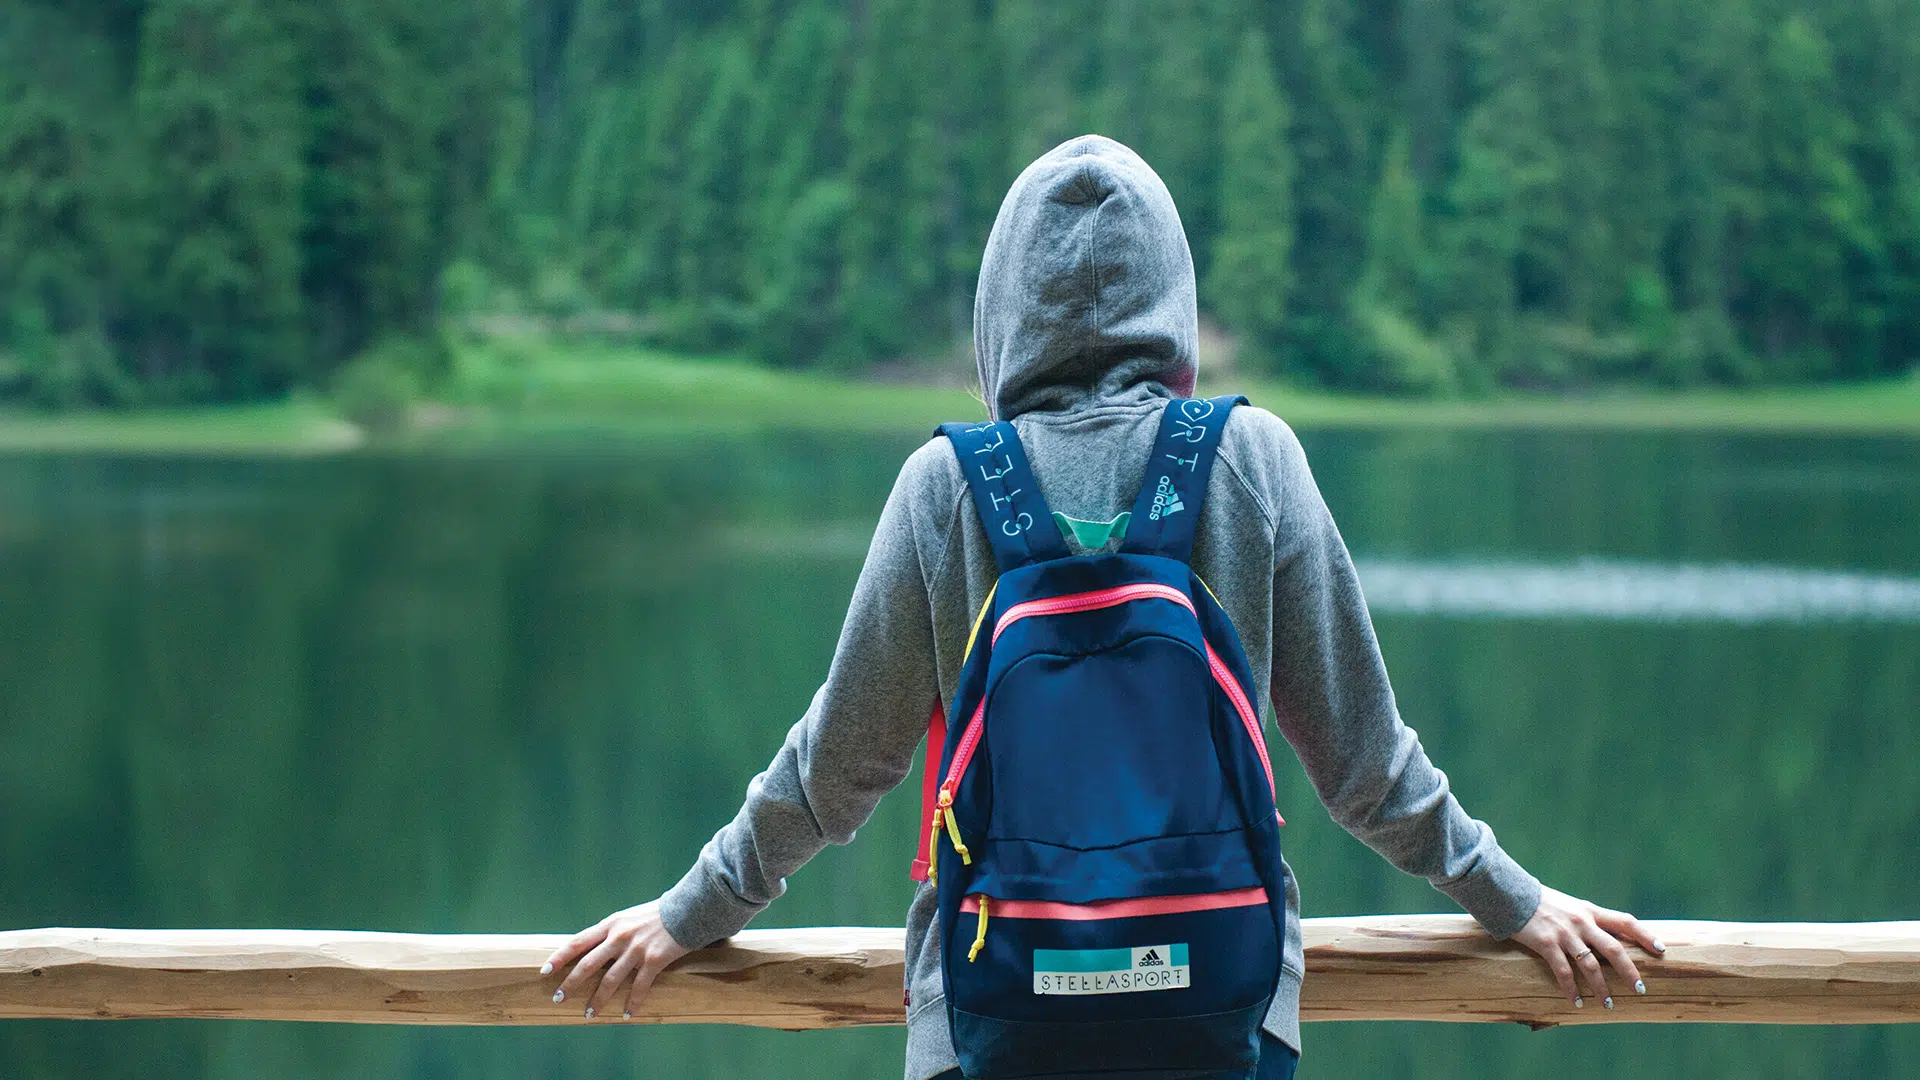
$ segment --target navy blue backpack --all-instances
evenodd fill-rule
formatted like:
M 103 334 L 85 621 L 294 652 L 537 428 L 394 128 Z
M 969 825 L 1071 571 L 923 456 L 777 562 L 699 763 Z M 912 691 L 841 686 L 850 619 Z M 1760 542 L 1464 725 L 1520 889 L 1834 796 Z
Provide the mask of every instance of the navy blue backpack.
M 942 742 L 938 769 L 928 769 L 930 835 L 924 862 L 936 885 L 946 1004 L 961 1068 L 971 1078 L 1243 1076 L 1257 1065 L 1260 1027 L 1278 978 L 1285 923 L 1279 836 L 1272 775 L 1248 665 L 1231 621 L 1187 562 L 1216 449 L 1236 397 L 1174 400 L 1166 407 L 1149 466 L 1118 553 L 1072 556 L 1038 490 L 1014 428 L 1005 422 L 944 425 L 995 551 L 1001 575 L 976 622 L 947 726 L 937 710 L 930 746 Z

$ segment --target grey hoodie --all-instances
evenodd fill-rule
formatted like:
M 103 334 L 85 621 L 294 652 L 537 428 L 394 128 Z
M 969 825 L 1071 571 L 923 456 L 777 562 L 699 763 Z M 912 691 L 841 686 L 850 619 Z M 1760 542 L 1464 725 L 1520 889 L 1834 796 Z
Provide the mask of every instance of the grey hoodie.
M 1166 399 L 1191 393 L 1195 378 L 1197 323 L 1194 272 L 1178 214 L 1160 178 L 1131 150 L 1105 137 L 1083 136 L 1057 147 L 1024 169 L 1005 198 L 985 249 L 974 313 L 974 338 L 983 391 L 996 417 L 1015 421 L 1047 503 L 1068 517 L 1105 522 L 1131 507 Z M 1231 615 L 1259 686 L 1268 686 L 1278 728 L 1301 760 L 1318 797 L 1339 824 L 1405 872 L 1425 877 L 1500 939 L 1518 931 L 1537 907 L 1541 885 L 1500 849 L 1489 827 L 1466 814 L 1399 715 L 1353 567 L 1292 430 L 1269 412 L 1248 406 L 1232 413 L 1207 491 L 1192 561 Z M 828 843 L 847 844 L 883 796 L 908 776 L 935 700 L 952 701 L 970 626 L 996 579 L 995 561 L 948 442 L 937 437 L 908 457 L 880 517 L 826 681 L 767 769 L 750 782 L 742 809 L 704 848 L 696 865 L 662 900 L 665 927 L 683 946 L 702 947 L 735 933 L 785 889 L 785 879 Z M 932 888 L 921 885 L 907 915 L 908 1080 L 922 1080 L 957 1065 L 944 1007 Z M 1302 955 L 1296 887 L 1287 870 L 1287 943 L 1266 1029 L 1297 1050 Z M 1282 792 L 1283 811 L 1297 812 L 1299 794 Z

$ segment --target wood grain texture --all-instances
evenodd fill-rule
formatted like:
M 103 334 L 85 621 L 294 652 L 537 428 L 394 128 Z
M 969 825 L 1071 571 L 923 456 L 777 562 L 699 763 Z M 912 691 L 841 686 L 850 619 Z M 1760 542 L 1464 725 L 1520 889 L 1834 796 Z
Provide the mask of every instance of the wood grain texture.
M 617 1016 L 586 1021 L 583 1001 L 551 1002 L 564 973 L 540 976 L 537 969 L 568 934 L 421 935 L 347 931 L 43 929 L 0 933 L 0 1017 L 76 1018 L 193 1017 L 416 1024 L 550 1025 L 622 1022 Z M 731 1023 L 794 1030 L 902 1022 L 903 934 L 887 928 L 747 930 L 727 943 L 689 955 L 663 975 L 631 1023 Z
M 1628 946 L 1649 991 L 1640 997 L 1616 977 L 1610 981 L 1616 1007 L 1610 1011 L 1589 997 L 1580 1010 L 1562 997 L 1539 958 L 1516 946 L 1492 941 L 1466 916 L 1418 915 L 1306 920 L 1306 968 L 1302 1020 L 1366 1020 L 1505 1021 L 1545 1027 L 1561 1024 L 1621 1022 L 1707 1022 L 1801 1024 L 1920 1022 L 1920 922 L 1818 924 L 1647 921 L 1667 949 L 1659 959 Z
M 1920 922 L 1856 924 L 1752 924 L 1676 921 L 1650 923 L 1669 947 L 1662 959 L 1636 955 L 1650 992 L 1640 997 L 1617 983 L 1613 1011 L 1592 1000 L 1578 1011 L 1561 997 L 1541 962 L 1520 948 L 1492 941 L 1464 916 L 1422 915 L 1312 919 L 1304 927 L 1308 972 L 1302 1004 L 1302 1020 L 1418 1020 L 1525 1023 L 1536 1027 L 1596 1022 L 1886 1023 L 1920 1021 Z M 552 1003 L 561 974 L 538 976 L 537 968 L 563 935 L 420 935 L 346 931 L 42 929 L 0 932 L 0 1018 L 210 1017 L 370 1023 L 541 1025 L 623 1023 L 618 1016 L 585 1021 L 582 1002 Z M 731 1023 L 794 1030 L 902 1022 L 903 939 L 898 928 L 756 929 L 686 958 L 665 974 L 631 1023 Z

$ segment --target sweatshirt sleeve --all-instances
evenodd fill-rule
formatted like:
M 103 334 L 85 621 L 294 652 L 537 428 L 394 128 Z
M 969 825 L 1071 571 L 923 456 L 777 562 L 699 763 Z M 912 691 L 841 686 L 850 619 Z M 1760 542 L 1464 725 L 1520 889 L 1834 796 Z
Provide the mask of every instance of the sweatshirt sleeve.
M 1529 920 L 1539 901 L 1541 884 L 1501 849 L 1488 825 L 1470 817 L 1450 792 L 1447 776 L 1428 759 L 1415 731 L 1402 722 L 1350 556 L 1315 483 L 1298 440 L 1282 425 L 1280 500 L 1275 508 L 1274 647 L 1271 693 L 1280 730 L 1296 752 L 1319 797 L 1337 823 L 1404 872 L 1423 877 L 1467 911 L 1496 939 L 1508 938 Z
M 827 678 L 766 769 L 749 781 L 744 802 L 734 818 L 704 846 L 695 865 L 661 899 L 661 914 L 666 930 L 683 946 L 701 948 L 734 934 L 787 888 L 785 880 L 829 843 L 847 844 L 881 799 L 907 775 L 937 695 L 937 672 L 926 578 L 914 537 L 915 496 L 925 461 L 917 454 L 902 472 L 884 508 L 855 590 Z

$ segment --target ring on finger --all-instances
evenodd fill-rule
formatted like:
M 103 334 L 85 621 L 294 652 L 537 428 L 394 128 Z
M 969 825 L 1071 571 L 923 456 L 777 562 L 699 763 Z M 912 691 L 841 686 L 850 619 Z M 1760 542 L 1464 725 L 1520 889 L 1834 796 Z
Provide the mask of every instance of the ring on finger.
M 1572 959 L 1576 962 L 1594 954 L 1592 949 L 1587 949 L 1573 955 Z

